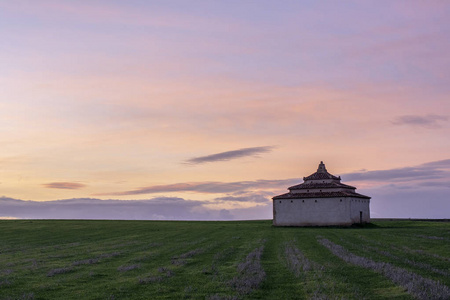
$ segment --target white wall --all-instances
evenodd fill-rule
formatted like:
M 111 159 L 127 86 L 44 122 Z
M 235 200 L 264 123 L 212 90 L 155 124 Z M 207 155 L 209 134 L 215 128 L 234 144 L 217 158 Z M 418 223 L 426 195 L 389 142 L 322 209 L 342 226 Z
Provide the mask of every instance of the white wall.
M 353 223 L 360 223 L 360 212 L 362 212 L 362 223 L 366 223 L 370 222 L 370 200 L 368 199 L 355 198 L 351 198 L 350 201 L 350 207 L 351 219 Z
M 289 199 L 274 200 L 274 225 L 279 226 L 315 226 L 338 225 L 351 225 L 352 223 L 350 216 L 350 197 L 337 197 L 335 198 L 319 198 L 297 199 L 287 200 Z M 359 219 L 359 210 L 358 212 L 358 221 Z
M 276 226 L 317 226 L 338 225 L 349 226 L 356 223 L 360 223 L 360 212 L 362 212 L 362 219 L 363 223 L 370 222 L 370 200 L 351 197 L 336 197 L 334 198 L 326 198 L 290 199 L 274 200 L 273 205 L 273 211 L 274 215 L 273 224 Z

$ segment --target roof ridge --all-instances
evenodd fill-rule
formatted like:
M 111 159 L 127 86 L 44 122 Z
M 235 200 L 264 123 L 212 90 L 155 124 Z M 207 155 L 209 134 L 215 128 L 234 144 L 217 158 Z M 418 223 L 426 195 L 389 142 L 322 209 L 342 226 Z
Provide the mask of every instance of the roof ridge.
M 324 188 L 329 187 L 334 188 L 338 187 L 355 189 L 357 188 L 343 183 L 339 182 L 324 182 L 326 183 L 318 182 L 304 182 L 287 188 L 290 190 L 293 189 L 299 189 L 318 188 L 322 187 Z
M 336 192 L 321 192 L 299 193 L 293 193 L 289 192 L 284 194 L 273 197 L 274 200 L 281 199 L 305 198 L 318 198 L 339 197 L 350 197 L 361 198 L 370 199 L 371 197 L 354 192 L 338 191 L 334 191 Z

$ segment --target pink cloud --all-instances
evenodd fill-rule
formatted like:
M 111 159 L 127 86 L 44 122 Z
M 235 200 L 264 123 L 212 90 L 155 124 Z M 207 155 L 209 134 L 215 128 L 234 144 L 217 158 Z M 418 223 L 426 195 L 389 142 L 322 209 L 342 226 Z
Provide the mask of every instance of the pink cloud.
M 161 193 L 180 192 L 192 192 L 209 194 L 240 193 L 250 190 L 271 190 L 279 188 L 284 185 L 291 185 L 297 182 L 297 179 L 286 179 L 284 180 L 261 180 L 251 181 L 229 182 L 216 182 L 212 181 L 202 182 L 189 182 L 161 185 L 154 185 L 127 191 L 119 192 L 112 192 L 97 194 L 95 196 L 113 195 L 117 196 Z
M 442 122 L 447 122 L 450 118 L 447 116 L 431 114 L 427 115 L 406 115 L 400 116 L 396 118 L 392 122 L 392 124 L 397 125 L 409 125 L 422 127 L 429 128 L 440 128 Z
M 47 188 L 58 189 L 79 189 L 87 186 L 84 184 L 73 182 L 52 182 L 50 183 L 42 184 L 43 186 Z

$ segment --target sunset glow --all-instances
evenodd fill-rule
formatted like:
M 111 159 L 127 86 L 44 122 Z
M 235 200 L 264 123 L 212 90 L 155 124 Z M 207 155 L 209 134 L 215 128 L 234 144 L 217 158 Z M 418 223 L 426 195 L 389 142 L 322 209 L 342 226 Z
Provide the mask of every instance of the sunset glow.
M 443 1 L 348 1 L 344 3 L 333 1 L 41 1 L 0 1 L 0 192 L 0 218 L 40 218 L 37 208 L 30 208 L 27 215 L 18 212 L 13 200 L 30 200 L 51 205 L 54 200 L 75 199 L 77 209 L 97 200 L 142 201 L 139 205 L 149 203 L 147 216 L 143 213 L 129 218 L 171 219 L 271 219 L 271 198 L 315 171 L 322 159 L 332 174 L 340 175 L 345 182 L 356 186 L 360 193 L 371 196 L 372 217 L 448 218 L 450 213 L 450 18 L 450 4 Z M 94 218 L 115 218 L 100 212 Z

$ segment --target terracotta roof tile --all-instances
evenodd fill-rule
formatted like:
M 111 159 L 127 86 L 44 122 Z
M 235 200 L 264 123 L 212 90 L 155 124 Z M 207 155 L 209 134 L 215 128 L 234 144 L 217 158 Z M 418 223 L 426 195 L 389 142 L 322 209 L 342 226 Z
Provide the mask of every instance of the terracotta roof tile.
M 369 197 L 355 192 L 356 188 L 352 186 L 344 184 L 340 182 L 341 178 L 328 173 L 326 169 L 325 164 L 321 161 L 318 168 L 316 173 L 314 173 L 307 177 L 304 177 L 305 182 L 300 184 L 289 187 L 290 192 L 288 193 L 273 197 L 274 200 L 279 199 L 318 198 L 341 197 L 354 197 L 368 199 L 372 199 Z M 318 182 L 314 183 L 308 181 L 310 180 L 320 180 L 322 179 L 332 179 L 332 182 Z M 303 192 L 308 189 L 321 189 L 320 192 Z M 292 190 L 302 190 L 302 192 L 300 193 L 293 192 Z M 326 191 L 330 189 L 339 189 L 339 191 Z
M 329 179 L 340 180 L 340 177 L 337 177 L 327 172 L 316 172 L 308 176 L 303 178 L 305 181 L 308 180 L 316 180 Z
M 345 191 L 339 191 L 337 192 L 323 192 L 301 193 L 288 193 L 273 197 L 272 199 L 274 200 L 283 199 L 314 198 L 320 198 L 341 197 L 354 197 L 367 199 L 371 199 L 372 198 L 358 193 L 349 192 Z
M 339 188 L 356 189 L 355 187 L 338 182 L 331 182 L 329 183 L 302 183 L 288 188 L 289 190 L 294 189 L 306 189 L 325 188 Z

